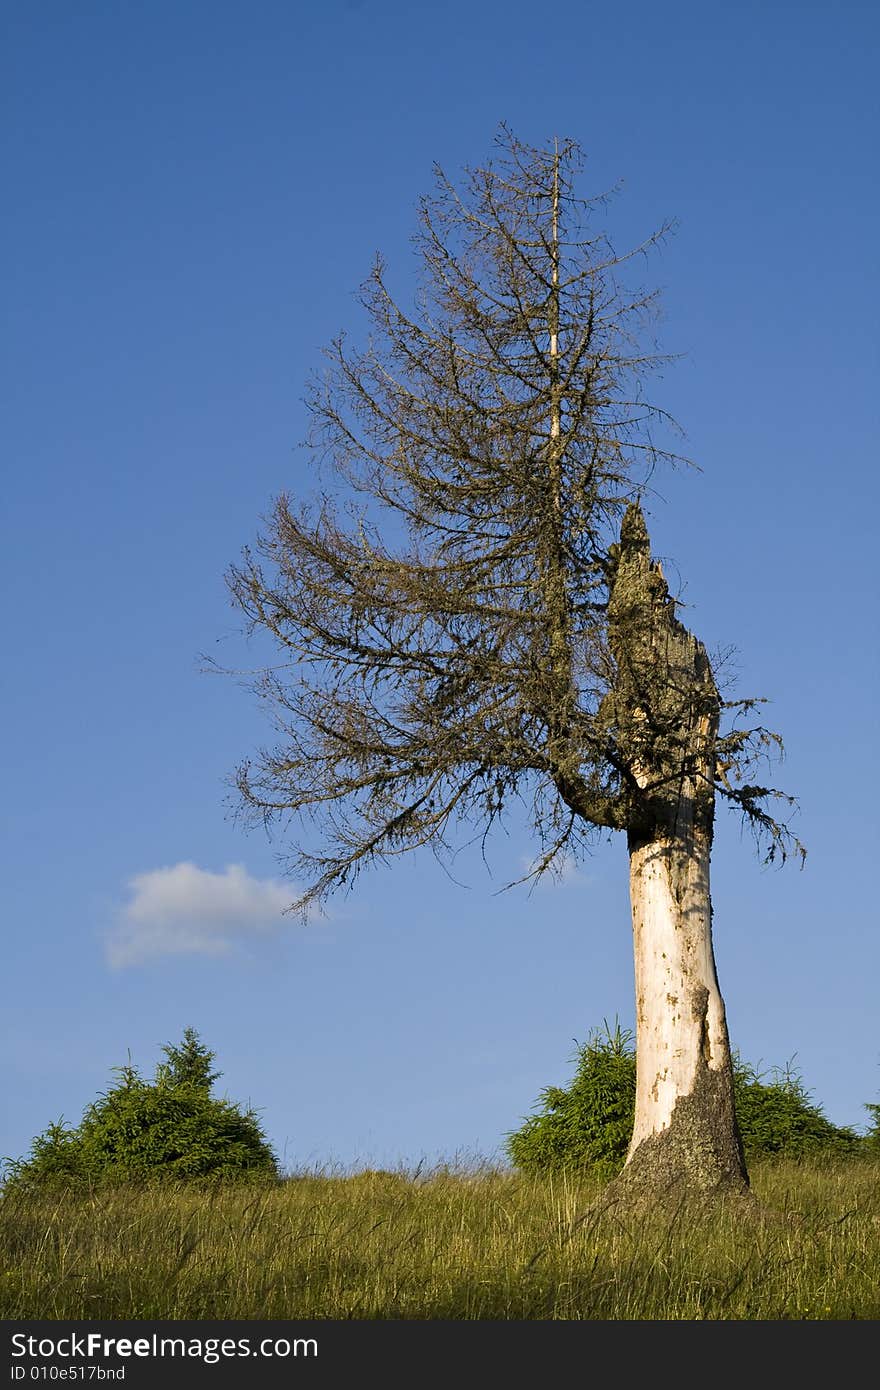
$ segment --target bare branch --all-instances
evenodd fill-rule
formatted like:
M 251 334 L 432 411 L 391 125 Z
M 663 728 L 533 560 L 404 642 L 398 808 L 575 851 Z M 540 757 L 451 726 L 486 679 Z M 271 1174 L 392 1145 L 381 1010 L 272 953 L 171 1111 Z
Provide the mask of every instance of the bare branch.
M 296 837 L 290 867 L 310 876 L 300 909 L 351 882 L 365 866 L 427 844 L 446 858 L 464 825 L 485 842 L 508 804 L 525 805 L 539 849 L 530 877 L 552 870 L 560 855 L 583 853 L 597 828 L 633 830 L 669 813 L 686 780 L 710 824 L 717 789 L 783 854 L 787 831 L 765 808 L 780 793 L 757 784 L 753 764 L 778 746 L 767 729 L 734 729 L 717 738 L 720 701 L 705 652 L 679 624 L 632 507 L 658 465 L 683 461 L 662 437 L 676 422 L 644 396 L 644 380 L 669 358 L 643 349 L 644 326 L 656 309 L 656 293 L 625 281 L 630 266 L 669 233 L 668 223 L 621 255 L 598 220 L 608 195 L 576 196 L 580 151 L 572 140 L 533 150 L 502 129 L 495 159 L 456 186 L 438 170 L 435 194 L 421 203 L 416 243 L 423 279 L 413 308 L 395 301 L 378 260 L 360 293 L 372 336 L 359 350 L 340 335 L 327 349 L 325 374 L 309 388 L 310 446 L 353 500 L 345 515 L 326 497 L 299 506 L 282 494 L 256 544 L 228 573 L 229 592 L 250 629 L 268 635 L 282 659 L 253 682 L 279 740 L 239 768 L 236 785 L 240 813 L 268 824 L 284 820 Z M 622 516 L 643 595 L 627 609 L 617 538 Z M 668 655 L 658 662 L 658 632 Z

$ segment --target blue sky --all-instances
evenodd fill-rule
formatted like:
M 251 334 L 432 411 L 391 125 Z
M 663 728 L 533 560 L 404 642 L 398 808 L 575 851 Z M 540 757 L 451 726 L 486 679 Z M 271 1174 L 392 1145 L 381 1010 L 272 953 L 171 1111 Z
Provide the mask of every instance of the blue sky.
M 127 1056 L 148 1071 L 189 1025 L 218 1053 L 221 1092 L 254 1105 L 287 1164 L 389 1165 L 496 1152 L 547 1084 L 567 1081 L 575 1043 L 606 1018 L 630 1027 L 634 1013 L 626 854 L 619 836 L 559 885 L 496 894 L 528 849 L 515 829 L 493 856 L 494 879 L 465 853 L 457 888 L 428 857 L 372 873 L 309 928 L 279 911 L 290 898 L 273 843 L 230 819 L 225 779 L 270 732 L 240 684 L 201 673 L 201 652 L 238 667 L 250 660 L 222 579 L 281 489 L 305 495 L 315 482 L 303 438 L 303 387 L 332 334 L 363 327 L 354 293 L 380 249 L 398 286 L 412 285 L 414 209 L 437 161 L 451 174 L 486 157 L 502 119 L 527 143 L 571 135 L 586 148 L 588 188 L 624 181 L 609 222 L 622 243 L 675 216 L 681 225 L 651 268 L 664 293 L 663 347 L 683 355 L 656 393 L 688 431 L 687 448 L 703 469 L 661 479 L 650 519 L 655 546 L 683 581 L 688 622 L 711 648 L 735 644 L 739 689 L 771 698 L 768 717 L 788 744 L 779 780 L 800 798 L 806 870 L 763 871 L 739 825 L 722 811 L 713 866 L 716 957 L 734 1045 L 753 1064 L 794 1064 L 834 1122 L 862 1127 L 880 1090 L 877 1008 L 877 398 L 877 8 L 867 3 L 654 4 L 392 3 L 58 3 L 1 4 L 4 306 L 2 391 L 4 652 L 4 984 L 2 1155 L 19 1156 L 52 1118 L 75 1120 Z

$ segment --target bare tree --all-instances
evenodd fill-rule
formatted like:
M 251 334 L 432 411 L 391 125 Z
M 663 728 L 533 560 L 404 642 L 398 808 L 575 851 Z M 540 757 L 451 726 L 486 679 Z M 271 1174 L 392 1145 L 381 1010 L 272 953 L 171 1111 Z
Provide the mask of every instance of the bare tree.
M 536 848 L 532 876 L 586 851 L 597 830 L 622 831 L 628 837 L 636 972 L 638 1083 L 635 1129 L 623 1178 L 629 1190 L 744 1191 L 749 1183 L 735 1119 L 728 1033 L 713 960 L 709 868 L 716 794 L 742 812 L 774 857 L 801 848 L 769 808 L 782 794 L 753 780 L 756 761 L 779 745 L 776 735 L 746 723 L 755 701 L 723 702 L 705 648 L 681 625 L 659 564 L 652 561 L 642 502 L 654 468 L 679 457 L 659 442 L 671 422 L 646 394 L 646 379 L 665 359 L 642 346 L 656 295 L 629 287 L 629 271 L 667 232 L 666 226 L 625 254 L 615 251 L 598 218 L 606 198 L 576 196 L 581 151 L 571 140 L 530 149 L 502 126 L 494 158 L 453 184 L 438 168 L 434 193 L 422 201 L 416 243 L 422 277 L 411 311 L 392 298 L 380 260 L 362 290 L 373 337 L 358 351 L 341 336 L 328 348 L 328 369 L 311 387 L 312 446 L 333 477 L 333 489 L 300 504 L 279 496 L 264 534 L 229 575 L 230 591 L 252 628 L 270 633 L 282 656 L 257 682 L 280 735 L 276 746 L 238 769 L 239 804 L 257 818 L 282 819 L 293 837 L 288 869 L 308 882 L 300 910 L 353 882 L 362 867 L 424 845 L 450 854 L 462 825 L 486 837 L 512 800 L 527 805 Z

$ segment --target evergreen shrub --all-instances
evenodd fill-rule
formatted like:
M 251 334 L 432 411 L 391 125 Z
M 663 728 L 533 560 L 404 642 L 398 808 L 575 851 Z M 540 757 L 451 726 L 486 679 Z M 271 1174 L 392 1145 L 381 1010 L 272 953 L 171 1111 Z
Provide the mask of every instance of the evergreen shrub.
M 507 1153 L 518 1170 L 532 1173 L 577 1169 L 608 1179 L 622 1169 L 633 1129 L 636 1085 L 636 1054 L 633 1034 L 616 1024 L 613 1030 L 606 1024 L 592 1032 L 574 1056 L 575 1074 L 568 1088 L 547 1086 L 539 1096 L 540 1109 L 507 1137 Z M 809 1157 L 853 1154 L 867 1144 L 852 1129 L 835 1126 L 812 1100 L 799 1075 L 789 1066 L 761 1073 L 734 1056 L 734 1081 L 736 1112 L 747 1160 L 772 1156 Z M 876 1126 L 880 1129 L 880 1107 L 867 1107 L 876 1112 Z
M 211 1087 L 221 1074 L 210 1069 L 215 1055 L 201 1043 L 194 1029 L 186 1028 L 181 1046 L 167 1045 L 152 1082 L 145 1080 L 131 1064 L 113 1069 L 119 1082 L 88 1106 L 77 1129 L 56 1121 L 34 1139 L 28 1158 L 7 1163 L 6 1186 L 27 1187 L 54 1184 L 93 1186 L 109 1183 L 154 1180 L 232 1179 L 279 1176 L 275 1156 L 263 1133 L 255 1112 L 211 1095 Z

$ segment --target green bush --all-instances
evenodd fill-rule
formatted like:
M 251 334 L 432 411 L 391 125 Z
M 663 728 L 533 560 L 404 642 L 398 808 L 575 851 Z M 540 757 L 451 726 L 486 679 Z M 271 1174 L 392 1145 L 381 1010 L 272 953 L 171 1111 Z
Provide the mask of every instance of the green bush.
M 540 1110 L 526 1119 L 521 1128 L 507 1136 L 507 1152 L 515 1166 L 525 1172 L 558 1171 L 568 1169 L 589 1171 L 602 1178 L 610 1178 L 623 1167 L 633 1127 L 636 1083 L 636 1056 L 633 1034 L 616 1024 L 613 1031 L 606 1024 L 593 1032 L 575 1054 L 576 1072 L 568 1089 L 549 1086 L 539 1096 Z M 734 1080 L 736 1111 L 747 1159 L 772 1156 L 798 1157 L 853 1153 L 865 1144 L 852 1130 L 834 1126 L 811 1100 L 799 1076 L 788 1067 L 763 1074 L 734 1057 Z M 876 1113 L 880 1130 L 880 1107 L 867 1107 Z
M 574 1168 L 593 1171 L 598 1177 L 611 1178 L 623 1165 L 633 1128 L 636 1074 L 632 1034 L 616 1025 L 613 1033 L 606 1024 L 603 1030 L 595 1030 L 576 1053 L 576 1073 L 568 1090 L 550 1085 L 541 1094 L 542 1111 L 528 1118 L 521 1129 L 508 1136 L 507 1150 L 514 1165 L 525 1172 L 554 1171 Z
M 242 1110 L 232 1102 L 211 1097 L 211 1087 L 221 1074 L 210 1069 L 215 1055 L 201 1044 L 195 1031 L 187 1028 L 180 1046 L 167 1045 L 153 1082 L 145 1081 L 131 1064 L 114 1069 L 119 1083 L 87 1107 L 79 1127 L 73 1130 L 56 1121 L 34 1140 L 28 1158 L 7 1164 L 6 1185 L 26 1186 L 56 1184 L 91 1186 L 121 1181 L 219 1179 L 278 1175 L 277 1162 L 252 1109 Z
M 768 1075 L 773 1078 L 768 1084 L 759 1073 L 736 1057 L 734 1061 L 734 1078 L 736 1111 L 746 1156 L 763 1157 L 777 1155 L 789 1157 L 814 1157 L 818 1155 L 846 1155 L 861 1148 L 863 1142 L 851 1128 L 835 1126 L 812 1100 L 799 1075 L 789 1068 L 774 1068 Z

